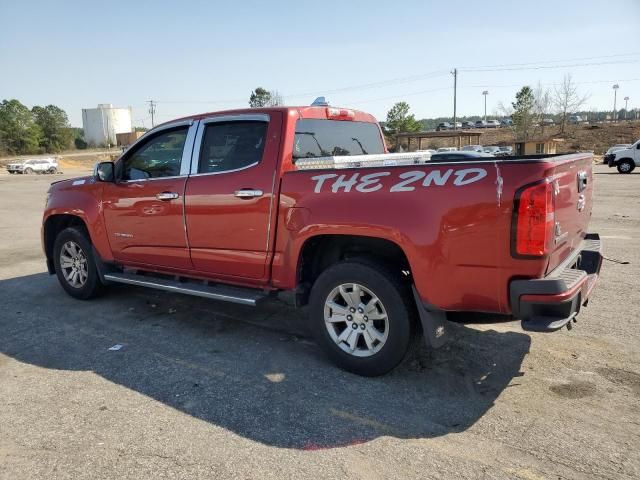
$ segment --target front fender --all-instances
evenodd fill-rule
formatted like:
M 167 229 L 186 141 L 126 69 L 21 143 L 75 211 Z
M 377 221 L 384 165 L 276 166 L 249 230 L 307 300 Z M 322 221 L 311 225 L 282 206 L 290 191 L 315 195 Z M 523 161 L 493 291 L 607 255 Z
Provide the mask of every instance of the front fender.
M 93 245 L 103 261 L 113 261 L 113 254 L 110 246 L 102 212 L 102 187 L 100 183 L 84 179 L 84 184 L 78 184 L 81 180 L 77 180 L 60 182 L 52 185 L 43 217 L 43 245 L 47 226 L 52 224 L 51 220 L 57 216 L 71 216 L 79 218 L 86 227 Z

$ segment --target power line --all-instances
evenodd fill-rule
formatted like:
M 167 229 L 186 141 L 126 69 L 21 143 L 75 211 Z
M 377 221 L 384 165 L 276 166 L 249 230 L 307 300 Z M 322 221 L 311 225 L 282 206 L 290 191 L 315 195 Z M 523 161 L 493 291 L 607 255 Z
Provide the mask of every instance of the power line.
M 640 55 L 640 52 L 630 52 L 630 53 L 606 55 L 602 56 L 582 57 L 569 59 L 555 60 L 544 60 L 532 62 L 518 63 L 502 64 L 466 67 L 462 68 L 465 70 L 506 67 L 511 67 L 531 65 L 543 65 L 555 63 L 575 62 L 580 61 L 587 60 L 606 59 L 622 57 L 635 56 Z

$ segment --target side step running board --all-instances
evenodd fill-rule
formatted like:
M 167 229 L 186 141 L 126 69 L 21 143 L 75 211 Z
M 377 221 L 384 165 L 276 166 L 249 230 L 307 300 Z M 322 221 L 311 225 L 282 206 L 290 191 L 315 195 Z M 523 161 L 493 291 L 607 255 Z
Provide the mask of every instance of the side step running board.
M 251 306 L 256 306 L 259 301 L 267 297 L 267 294 L 260 290 L 248 289 L 223 285 L 208 285 L 204 283 L 188 282 L 183 282 L 149 276 L 145 276 L 128 273 L 105 273 L 104 279 L 111 282 L 121 283 L 146 287 L 153 288 L 165 291 L 179 293 L 234 303 Z

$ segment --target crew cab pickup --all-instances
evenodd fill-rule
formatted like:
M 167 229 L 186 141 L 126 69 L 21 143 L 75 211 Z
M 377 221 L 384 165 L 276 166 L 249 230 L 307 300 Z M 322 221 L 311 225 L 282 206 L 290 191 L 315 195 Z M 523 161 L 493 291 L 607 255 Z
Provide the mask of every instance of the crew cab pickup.
M 588 232 L 593 193 L 592 156 L 587 154 L 469 159 L 452 162 L 431 162 L 420 154 L 388 154 L 379 125 L 370 114 L 343 108 L 309 106 L 238 110 L 197 115 L 163 124 L 147 132 L 116 161 L 97 164 L 94 175 L 52 183 L 43 219 L 42 238 L 49 273 L 56 274 L 65 291 L 80 300 L 95 297 L 109 283 L 126 283 L 254 306 L 267 296 L 285 290 L 297 305 L 309 305 L 309 325 L 319 344 L 340 367 L 362 375 L 380 375 L 392 369 L 405 357 L 414 335 L 421 333 L 434 349 L 445 341 L 449 325 L 446 312 L 493 312 L 517 317 L 526 331 L 555 331 L 573 321 L 595 286 L 601 263 L 599 235 Z

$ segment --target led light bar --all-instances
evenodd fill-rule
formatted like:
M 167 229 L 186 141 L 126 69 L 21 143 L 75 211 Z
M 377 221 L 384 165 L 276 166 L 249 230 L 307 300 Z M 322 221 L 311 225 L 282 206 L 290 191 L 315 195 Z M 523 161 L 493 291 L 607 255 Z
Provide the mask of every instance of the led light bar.
M 336 169 L 366 167 L 378 167 L 399 166 L 423 164 L 429 161 L 431 157 L 431 153 L 425 152 L 413 152 L 409 153 L 399 153 L 345 156 L 330 156 L 320 157 L 300 158 L 295 161 L 296 170 L 332 169 Z

